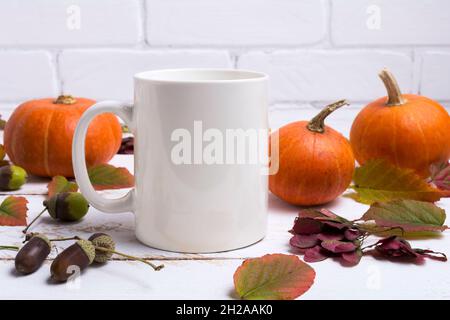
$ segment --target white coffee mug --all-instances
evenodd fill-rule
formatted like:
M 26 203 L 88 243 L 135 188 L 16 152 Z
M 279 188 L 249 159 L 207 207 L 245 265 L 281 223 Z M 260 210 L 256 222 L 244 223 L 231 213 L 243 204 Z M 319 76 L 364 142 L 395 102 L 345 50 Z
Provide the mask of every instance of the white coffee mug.
M 267 222 L 268 182 L 264 168 L 267 164 L 268 152 L 267 148 L 268 124 L 267 115 L 268 77 L 264 74 L 249 71 L 205 69 L 180 69 L 143 72 L 134 76 L 135 96 L 133 105 L 110 101 L 100 102 L 88 109 L 80 119 L 74 136 L 72 153 L 75 176 L 82 193 L 95 208 L 110 213 L 131 211 L 135 213 L 137 238 L 143 243 L 154 248 L 177 252 L 202 253 L 225 251 L 244 247 L 261 240 L 265 235 Z M 89 180 L 85 160 L 85 137 L 89 124 L 93 118 L 102 113 L 115 113 L 124 120 L 135 137 L 135 188 L 120 199 L 106 199 L 95 191 Z M 255 163 L 254 136 L 258 132 L 258 158 Z

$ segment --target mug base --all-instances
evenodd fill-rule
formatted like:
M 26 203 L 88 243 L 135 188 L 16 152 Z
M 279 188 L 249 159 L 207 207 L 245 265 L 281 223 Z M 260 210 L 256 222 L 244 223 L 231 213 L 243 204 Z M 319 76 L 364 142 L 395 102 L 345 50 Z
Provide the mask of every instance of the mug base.
M 210 254 L 228 252 L 246 248 L 254 245 L 258 243 L 264 239 L 266 235 L 265 234 L 258 238 L 259 239 L 248 244 L 241 244 L 228 248 L 213 250 L 215 249 L 207 250 L 179 250 L 156 245 L 153 244 L 145 241 L 142 239 L 136 234 L 136 237 L 139 242 L 148 247 L 159 250 L 168 252 L 184 254 Z

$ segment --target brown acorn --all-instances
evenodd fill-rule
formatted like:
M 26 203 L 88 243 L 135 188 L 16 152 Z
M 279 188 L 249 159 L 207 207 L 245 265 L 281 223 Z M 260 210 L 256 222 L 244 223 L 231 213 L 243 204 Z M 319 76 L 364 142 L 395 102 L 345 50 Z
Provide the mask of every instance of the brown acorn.
M 15 258 L 15 267 L 17 271 L 22 274 L 29 274 L 33 273 L 38 270 L 50 253 L 51 249 L 51 243 L 48 238 L 44 235 L 40 234 L 34 234 L 30 240 L 20 249 Z
M 94 261 L 95 255 L 95 250 L 94 246 L 91 241 L 85 240 L 78 240 L 77 242 L 66 249 L 57 256 L 53 262 L 50 269 L 51 273 L 51 279 L 57 282 L 64 282 L 68 280 L 77 270 L 72 268 L 78 267 L 80 272 L 85 269 Z

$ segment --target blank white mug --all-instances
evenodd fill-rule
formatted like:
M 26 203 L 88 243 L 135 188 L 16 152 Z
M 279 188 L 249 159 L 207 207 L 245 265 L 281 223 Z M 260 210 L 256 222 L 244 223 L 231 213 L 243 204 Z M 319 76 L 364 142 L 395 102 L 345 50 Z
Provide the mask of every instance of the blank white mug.
M 264 74 L 249 71 L 212 69 L 180 69 L 143 72 L 134 76 L 135 96 L 133 105 L 110 101 L 100 102 L 88 109 L 80 119 L 74 136 L 72 153 L 75 176 L 81 191 L 93 207 L 108 213 L 131 211 L 135 213 L 137 238 L 146 245 L 160 249 L 179 252 L 202 253 L 225 251 L 244 247 L 259 241 L 265 236 L 267 221 L 267 178 L 262 169 L 267 164 L 260 160 L 268 159 L 268 149 L 259 147 L 259 161 L 249 160 L 251 151 L 244 155 L 238 153 L 243 150 L 238 141 L 234 147 L 231 140 L 239 141 L 239 135 L 251 133 L 245 138 L 249 145 L 252 132 L 267 132 L 259 136 L 260 140 L 267 140 L 268 132 L 267 108 L 268 92 L 268 77 Z M 120 199 L 107 199 L 96 193 L 89 180 L 85 160 L 85 136 L 90 122 L 95 116 L 105 112 L 116 114 L 124 120 L 135 137 L 135 188 Z M 223 149 L 220 143 L 222 137 Z

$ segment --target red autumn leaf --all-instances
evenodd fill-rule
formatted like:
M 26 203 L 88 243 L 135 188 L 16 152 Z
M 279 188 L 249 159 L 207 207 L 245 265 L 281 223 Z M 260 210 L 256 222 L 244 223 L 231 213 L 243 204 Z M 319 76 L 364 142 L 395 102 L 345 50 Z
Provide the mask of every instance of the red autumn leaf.
M 431 182 L 438 188 L 442 190 L 445 190 L 450 191 L 450 162 L 445 162 L 447 163 L 443 163 L 432 165 L 431 168 Z
M 253 300 L 291 300 L 300 296 L 308 290 L 314 282 L 315 276 L 315 271 L 307 264 L 303 262 L 295 255 L 274 254 L 270 254 L 259 258 L 246 259 L 241 266 L 236 271 L 234 275 L 234 283 L 236 292 L 242 299 Z
M 130 188 L 134 186 L 134 177 L 127 169 L 122 167 L 118 168 L 112 165 L 108 164 L 102 164 L 89 168 L 88 173 L 89 177 L 92 184 L 96 190 L 117 189 L 126 188 Z
M 26 219 L 28 210 L 27 205 L 28 201 L 24 197 L 8 196 L 0 205 L 0 226 L 25 226 L 27 223 Z
M 68 181 L 65 177 L 61 176 L 54 176 L 48 186 L 47 185 L 48 191 L 48 196 L 51 197 L 56 194 L 58 193 L 67 192 L 74 192 L 78 191 L 78 185 L 74 182 Z

